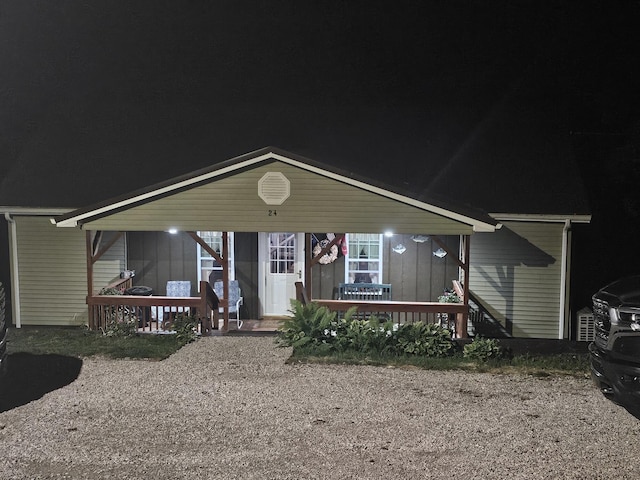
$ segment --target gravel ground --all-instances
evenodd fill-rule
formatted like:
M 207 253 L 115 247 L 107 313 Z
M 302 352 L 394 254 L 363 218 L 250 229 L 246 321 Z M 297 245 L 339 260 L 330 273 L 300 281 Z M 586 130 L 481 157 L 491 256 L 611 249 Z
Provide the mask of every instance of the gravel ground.
M 348 479 L 469 478 L 573 479 L 640 478 L 640 464 L 633 454 L 640 440 L 640 421 L 602 397 L 587 379 L 562 378 L 542 379 L 516 375 L 498 375 L 376 367 L 285 364 L 291 351 L 274 347 L 273 337 L 204 337 L 162 362 L 85 358 L 79 377 L 72 383 L 26 405 L 0 413 L 0 479 L 67 479 Z

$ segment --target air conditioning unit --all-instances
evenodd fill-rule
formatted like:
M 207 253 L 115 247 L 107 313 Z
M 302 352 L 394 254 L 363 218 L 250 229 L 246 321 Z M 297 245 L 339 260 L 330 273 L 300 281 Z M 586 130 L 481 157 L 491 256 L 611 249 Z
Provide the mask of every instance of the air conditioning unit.
M 577 312 L 578 325 L 577 328 L 577 341 L 590 342 L 594 340 L 595 334 L 595 327 L 594 316 L 591 310 L 585 307 Z

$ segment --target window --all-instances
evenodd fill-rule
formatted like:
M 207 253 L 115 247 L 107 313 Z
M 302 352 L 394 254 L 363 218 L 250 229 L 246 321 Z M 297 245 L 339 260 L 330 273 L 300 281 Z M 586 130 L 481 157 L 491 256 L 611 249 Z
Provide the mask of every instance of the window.
M 198 243 L 197 247 L 198 253 L 198 281 L 208 280 L 214 271 L 213 280 L 222 279 L 222 266 L 204 249 Z M 215 252 L 221 255 L 222 251 L 222 232 L 205 231 L 201 231 L 197 233 Z M 229 279 L 232 280 L 235 278 L 234 258 L 234 249 L 233 232 L 228 233 L 229 249 Z
M 271 274 L 295 273 L 296 257 L 296 233 L 269 233 L 269 268 Z
M 355 234 L 347 234 L 346 237 L 348 248 L 348 252 L 345 260 L 345 281 L 348 283 L 381 283 L 382 277 L 382 234 L 367 234 L 357 233 Z

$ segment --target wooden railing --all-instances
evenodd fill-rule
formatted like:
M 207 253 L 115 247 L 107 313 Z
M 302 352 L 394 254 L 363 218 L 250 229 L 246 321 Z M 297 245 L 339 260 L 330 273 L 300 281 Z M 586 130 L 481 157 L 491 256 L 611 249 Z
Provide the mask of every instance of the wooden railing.
M 338 312 L 343 314 L 354 306 L 359 314 L 375 315 L 381 318 L 390 320 L 396 323 L 411 323 L 420 321 L 426 323 L 445 323 L 455 327 L 455 337 L 460 338 L 468 338 L 467 328 L 468 306 L 462 303 L 416 302 L 394 301 L 337 300 L 312 299 L 311 301 L 327 308 L 332 311 Z M 297 298 L 301 301 L 309 301 L 306 297 L 306 290 L 301 282 L 296 283 Z
M 105 289 L 114 289 L 119 291 L 123 294 L 126 289 L 132 287 L 132 280 L 131 276 L 126 278 L 122 278 L 115 281 L 105 287 Z
M 200 281 L 200 297 L 137 296 L 129 295 L 94 295 L 87 298 L 87 302 L 89 310 L 89 328 L 93 330 L 105 329 L 112 320 L 123 321 L 137 321 L 140 329 L 152 331 L 154 328 L 158 330 L 166 329 L 176 315 L 182 313 L 195 316 L 199 320 L 202 335 L 209 334 L 212 328 L 218 328 L 218 315 L 219 303 L 218 298 L 208 282 Z

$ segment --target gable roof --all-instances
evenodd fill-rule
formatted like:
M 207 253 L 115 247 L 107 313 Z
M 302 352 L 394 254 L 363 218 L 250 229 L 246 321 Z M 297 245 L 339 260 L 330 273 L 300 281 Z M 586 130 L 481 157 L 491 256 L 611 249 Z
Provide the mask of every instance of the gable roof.
M 278 161 L 323 177 L 330 178 L 339 182 L 392 200 L 470 226 L 475 231 L 494 231 L 498 226 L 498 222 L 485 213 L 479 210 L 454 206 L 438 199 L 428 199 L 423 195 L 416 195 L 412 192 L 391 187 L 359 175 L 332 167 L 295 154 L 290 153 L 274 147 L 266 147 L 261 149 L 151 186 L 56 217 L 53 221 L 60 227 L 74 227 L 181 192 L 249 170 L 266 163 Z

